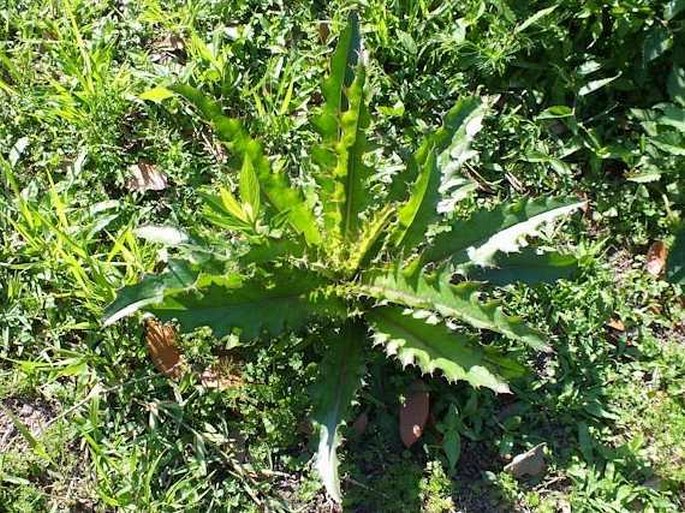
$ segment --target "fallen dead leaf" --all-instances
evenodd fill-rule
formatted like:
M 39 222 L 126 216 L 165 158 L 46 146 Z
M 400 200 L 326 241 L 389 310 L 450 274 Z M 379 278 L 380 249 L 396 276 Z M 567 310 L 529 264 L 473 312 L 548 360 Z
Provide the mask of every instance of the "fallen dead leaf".
M 585 214 L 587 214 L 590 210 L 590 200 L 589 195 L 585 192 L 584 192 L 580 194 L 582 201 L 583 199 L 583 204 L 581 205 L 580 210 Z
M 606 322 L 606 326 L 607 326 L 617 331 L 624 332 L 625 330 L 625 326 L 622 320 L 615 318 L 611 318 L 610 320 Z
M 157 47 L 162 50 L 171 51 L 176 51 L 183 50 L 185 46 L 182 38 L 177 34 L 172 33 L 161 39 L 157 41 Z
M 399 426 L 401 438 L 404 445 L 408 448 L 412 446 L 421 436 L 429 415 L 429 394 L 423 381 L 417 379 L 410 387 L 405 401 L 400 410 L 399 419 Z
M 557 501 L 557 506 L 559 513 L 570 513 L 572 512 L 571 507 L 569 503 L 562 499 L 559 499 L 558 503 Z
M 129 177 L 126 183 L 127 188 L 132 191 L 144 192 L 149 190 L 158 191 L 166 189 L 168 185 L 168 180 L 166 174 L 159 170 L 156 165 L 142 161 L 141 160 L 138 164 L 131 165 L 128 169 L 129 173 Z
M 542 473 L 545 467 L 544 454 L 545 443 L 541 443 L 528 451 L 515 456 L 511 463 L 507 464 L 504 468 L 504 471 L 509 473 L 515 477 L 518 478 L 525 476 L 525 475 L 536 476 Z
M 185 49 L 185 44 L 183 39 L 177 34 L 169 34 L 164 37 L 156 40 L 151 45 L 151 50 L 150 58 L 153 62 L 164 63 L 179 57 L 183 56 Z
M 240 365 L 238 359 L 229 354 L 226 354 L 221 356 L 210 366 L 204 370 L 200 376 L 200 382 L 207 388 L 222 390 L 239 387 L 244 383 L 239 369 Z
M 315 429 L 312 423 L 311 419 L 303 418 L 297 425 L 296 429 L 298 433 L 308 436 L 313 436 Z
M 181 354 L 176 345 L 176 334 L 172 325 L 168 324 L 164 324 L 152 318 L 145 319 L 145 337 L 149 353 L 157 369 L 165 375 L 175 380 L 180 379 L 185 372 L 186 368 L 185 362 Z
M 329 23 L 325 21 L 320 21 L 318 25 L 318 30 L 320 42 L 323 44 L 327 43 L 330 34 L 330 30 Z
M 654 242 L 650 247 L 647 253 L 647 261 L 646 266 L 647 272 L 656 277 L 660 276 L 664 270 L 666 264 L 667 254 L 667 249 L 663 241 L 658 240 Z
M 366 411 L 364 411 L 357 417 L 352 426 L 353 429 L 358 436 L 361 436 L 366 430 L 369 422 L 368 415 Z

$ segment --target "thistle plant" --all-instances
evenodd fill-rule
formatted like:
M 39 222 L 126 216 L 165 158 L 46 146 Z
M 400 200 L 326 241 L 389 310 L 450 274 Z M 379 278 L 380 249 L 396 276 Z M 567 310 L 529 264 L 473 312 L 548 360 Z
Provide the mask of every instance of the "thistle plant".
M 358 20 L 354 13 L 340 36 L 323 87 L 324 102 L 313 122 L 322 142 L 312 149 L 314 194 L 292 186 L 286 173 L 274 169 L 260 142 L 250 136 L 239 120 L 226 117 L 218 103 L 190 85 L 176 84 L 168 88 L 191 104 L 226 146 L 238 169 L 237 191 L 226 188 L 203 195 L 205 219 L 231 235 L 220 252 L 184 235 L 175 238 L 176 251 L 162 274 L 145 277 L 139 284 L 123 288 L 106 312 L 106 325 L 142 308 L 162 320 L 174 320 L 184 332 L 207 325 L 218 338 L 234 333 L 243 341 L 278 337 L 288 332 L 317 331 L 325 350 L 313 399 L 312 417 L 319 437 L 316 467 L 331 498 L 341 500 L 336 453 L 340 440 L 339 429 L 364 378 L 366 360 L 370 351 L 381 350 L 405 365 L 416 365 L 425 374 L 439 373 L 447 380 L 507 393 L 507 380 L 521 374 L 521 365 L 479 341 L 476 330 L 489 330 L 539 350 L 548 346 L 543 336 L 518 318 L 506 315 L 498 303 L 482 298 L 483 285 L 548 280 L 574 269 L 575 258 L 553 252 L 541 253 L 521 246 L 545 224 L 582 206 L 576 198 L 522 200 L 479 211 L 466 218 L 454 215 L 452 205 L 473 193 L 477 186 L 459 173 L 463 163 L 474 154 L 469 145 L 478 130 L 487 106 L 477 97 L 461 98 L 445 116 L 443 125 L 425 139 L 390 181 L 383 181 L 365 158 L 371 116 L 368 107 L 365 59 Z

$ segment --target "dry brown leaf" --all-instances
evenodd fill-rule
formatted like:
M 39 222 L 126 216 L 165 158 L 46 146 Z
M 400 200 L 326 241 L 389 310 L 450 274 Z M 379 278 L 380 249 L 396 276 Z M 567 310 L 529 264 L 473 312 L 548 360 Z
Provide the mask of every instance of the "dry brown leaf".
M 399 426 L 401 438 L 404 445 L 408 448 L 412 446 L 421 436 L 429 415 L 429 394 L 424 383 L 420 380 L 416 380 L 410 387 L 405 402 L 401 407 L 399 417 Z
M 320 21 L 318 25 L 318 30 L 320 42 L 323 44 L 327 43 L 330 33 L 330 29 L 328 21 Z
M 624 332 L 625 330 L 625 326 L 621 319 L 613 318 L 606 322 L 607 326 L 617 331 Z
M 185 45 L 183 39 L 177 34 L 171 33 L 156 42 L 156 45 L 159 50 L 172 51 L 179 51 L 184 49 Z
M 298 422 L 296 429 L 298 433 L 308 436 L 312 436 L 314 434 L 315 430 L 313 425 L 311 419 L 305 418 Z
M 177 34 L 169 34 L 164 37 L 153 41 L 151 45 L 151 52 L 150 57 L 153 62 L 165 63 L 178 57 L 183 56 L 185 49 L 185 44 L 183 39 Z
M 358 416 L 352 426 L 353 429 L 358 436 L 361 436 L 366 430 L 369 422 L 368 415 L 366 411 L 364 411 Z
M 652 275 L 656 277 L 660 276 L 665 268 L 667 256 L 667 249 L 663 241 L 658 240 L 654 242 L 650 247 L 647 253 L 647 257 L 646 270 Z
M 544 454 L 545 443 L 541 443 L 528 451 L 515 456 L 511 463 L 507 464 L 504 468 L 504 471 L 509 473 L 515 477 L 518 478 L 525 476 L 525 475 L 536 476 L 542 473 L 545 467 Z
M 160 372 L 169 377 L 176 380 L 180 379 L 185 372 L 186 366 L 183 358 L 176 345 L 176 334 L 172 325 L 168 324 L 164 324 L 152 318 L 145 319 L 145 336 L 147 347 L 154 364 Z
M 237 358 L 227 354 L 219 357 L 217 361 L 203 371 L 199 378 L 204 387 L 220 390 L 224 390 L 241 386 L 243 382 L 239 367 L 240 363 Z
M 128 170 L 130 175 L 127 181 L 126 185 L 129 190 L 143 192 L 150 190 L 159 191 L 166 189 L 168 185 L 168 180 L 166 174 L 159 170 L 156 165 L 142 161 L 138 162 L 140 163 L 129 166 Z

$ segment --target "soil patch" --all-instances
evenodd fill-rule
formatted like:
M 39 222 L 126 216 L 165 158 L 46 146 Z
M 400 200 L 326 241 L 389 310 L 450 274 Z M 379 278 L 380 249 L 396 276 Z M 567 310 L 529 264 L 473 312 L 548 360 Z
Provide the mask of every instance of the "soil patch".
M 29 431 L 34 437 L 38 437 L 45 428 L 56 413 L 53 407 L 46 403 L 34 400 L 35 401 L 15 398 L 11 398 L 6 400 L 2 403 L 5 409 L 9 410 Z M 8 415 L 4 409 L 0 409 L 0 452 L 4 452 L 12 449 L 24 449 L 28 448 L 28 443 L 22 435 L 12 418 Z

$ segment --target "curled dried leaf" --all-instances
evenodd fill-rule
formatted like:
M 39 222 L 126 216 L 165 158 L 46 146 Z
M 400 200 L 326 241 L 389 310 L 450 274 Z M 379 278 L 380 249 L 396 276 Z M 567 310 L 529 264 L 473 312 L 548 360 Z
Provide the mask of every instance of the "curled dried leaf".
M 318 25 L 318 29 L 319 39 L 322 44 L 327 44 L 330 34 L 330 24 L 326 21 L 320 21 Z
M 240 363 L 238 359 L 231 355 L 227 354 L 221 356 L 211 365 L 204 370 L 200 376 L 200 380 L 203 386 L 213 389 L 222 390 L 239 387 L 244 383 L 240 371 Z
M 610 320 L 606 322 L 606 326 L 615 330 L 619 332 L 624 332 L 625 330 L 625 326 L 622 320 L 617 318 L 611 318 Z
M 366 430 L 368 426 L 369 420 L 368 415 L 366 411 L 364 411 L 357 417 L 352 426 L 353 429 L 357 436 L 361 436 Z
M 152 318 L 145 319 L 145 338 L 149 353 L 157 369 L 166 376 L 176 380 L 180 379 L 186 371 L 186 365 L 182 355 L 176 345 L 176 332 L 172 325 L 168 324 L 164 324 Z
M 128 167 L 129 177 L 126 183 L 127 188 L 132 191 L 144 192 L 149 190 L 158 191 L 166 189 L 168 185 L 168 179 L 165 173 L 159 170 L 157 166 L 147 162 L 141 161 L 137 164 L 132 165 Z
M 667 249 L 663 241 L 658 240 L 651 245 L 647 253 L 647 258 L 646 269 L 648 273 L 656 277 L 660 276 L 663 272 L 665 268 L 667 256 Z
M 150 46 L 150 59 L 154 62 L 163 64 L 173 60 L 177 60 L 183 58 L 185 54 L 185 43 L 183 39 L 179 34 L 170 33 L 165 36 L 155 40 Z
M 400 410 L 399 421 L 399 426 L 401 438 L 404 445 L 408 448 L 412 446 L 421 436 L 429 416 L 429 394 L 424 383 L 419 379 L 411 385 L 405 401 Z

